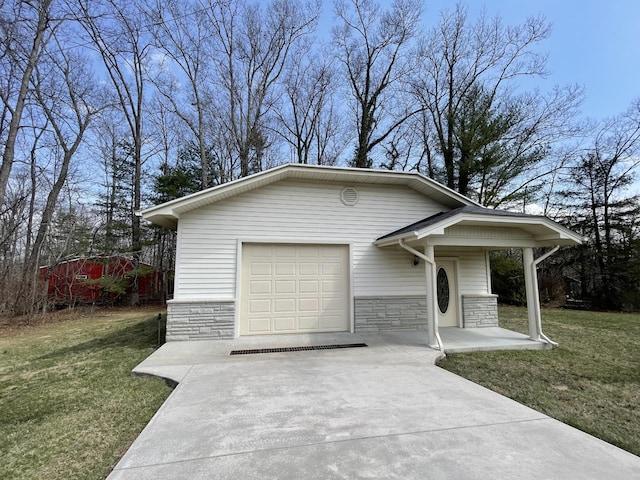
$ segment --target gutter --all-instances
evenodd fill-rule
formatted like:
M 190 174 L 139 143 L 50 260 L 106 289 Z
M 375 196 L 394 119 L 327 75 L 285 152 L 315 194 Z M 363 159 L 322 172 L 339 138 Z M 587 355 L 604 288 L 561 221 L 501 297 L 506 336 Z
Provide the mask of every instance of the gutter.
M 534 277 L 532 277 L 537 279 L 537 273 L 536 269 L 539 264 L 558 251 L 560 247 L 558 244 L 554 248 L 537 259 L 534 260 L 531 267 L 533 271 Z M 539 336 L 548 343 L 554 347 L 558 347 L 558 343 L 550 339 L 544 334 L 542 330 L 541 319 L 541 315 L 539 309 L 539 303 L 537 304 L 538 311 L 536 316 L 537 318 L 537 325 Z M 537 280 L 536 282 L 536 294 L 540 295 L 537 290 Z
M 411 247 L 407 246 L 401 237 L 398 241 L 398 245 L 405 250 L 422 259 L 433 267 L 435 268 L 435 261 L 431 259 L 424 254 L 416 250 Z M 433 320 L 434 332 L 439 351 L 440 351 L 443 359 L 446 356 L 443 344 L 439 334 L 438 321 L 437 315 L 434 308 L 434 311 L 432 313 L 434 316 Z M 431 302 L 436 302 L 435 295 Z M 433 288 L 435 291 L 435 284 Z M 432 296 L 434 293 L 432 291 Z

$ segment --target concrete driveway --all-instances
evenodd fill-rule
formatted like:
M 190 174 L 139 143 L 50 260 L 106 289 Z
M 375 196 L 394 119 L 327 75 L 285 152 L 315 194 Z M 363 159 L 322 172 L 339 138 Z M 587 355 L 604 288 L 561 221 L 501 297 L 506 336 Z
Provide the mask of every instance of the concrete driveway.
M 282 337 L 253 341 L 177 342 L 164 345 L 135 370 L 139 373 L 154 374 L 181 382 L 109 476 L 109 480 L 182 479 L 478 479 L 640 479 L 640 458 L 439 368 L 433 365 L 439 354 L 423 345 L 411 334 L 360 335 L 340 334 L 317 337 Z M 284 345 L 299 345 L 303 342 L 321 344 L 365 342 L 368 347 L 358 348 L 230 356 L 231 349 Z

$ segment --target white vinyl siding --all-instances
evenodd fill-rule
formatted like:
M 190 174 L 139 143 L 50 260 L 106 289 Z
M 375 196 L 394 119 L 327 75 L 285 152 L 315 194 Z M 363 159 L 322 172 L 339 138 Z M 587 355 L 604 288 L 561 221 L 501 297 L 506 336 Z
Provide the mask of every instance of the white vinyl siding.
M 339 243 L 352 245 L 353 296 L 416 295 L 424 293 L 424 268 L 412 266 L 412 256 L 400 249 L 380 248 L 373 245 L 373 241 L 380 236 L 447 209 L 408 187 L 361 184 L 318 183 L 287 180 L 184 214 L 180 219 L 178 232 L 180 247 L 178 251 L 176 297 L 185 298 L 235 299 L 238 242 L 305 243 Z M 360 195 L 356 206 L 346 206 L 341 200 L 341 192 L 347 186 L 354 187 Z
M 436 258 L 441 257 L 452 258 L 457 260 L 457 267 L 459 295 L 472 294 L 490 294 L 486 269 L 486 253 L 483 249 L 471 248 L 445 248 L 436 250 Z

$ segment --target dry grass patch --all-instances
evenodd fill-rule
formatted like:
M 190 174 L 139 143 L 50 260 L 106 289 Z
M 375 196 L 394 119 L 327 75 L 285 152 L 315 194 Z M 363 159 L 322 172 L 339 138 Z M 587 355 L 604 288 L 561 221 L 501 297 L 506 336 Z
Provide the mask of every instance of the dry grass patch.
M 640 343 L 640 315 L 543 309 L 543 327 L 546 334 L 560 344 L 559 348 L 547 351 L 518 351 L 484 352 L 449 355 L 440 366 L 566 423 L 640 456 Z M 500 323 L 504 328 L 527 333 L 526 309 L 500 307 Z
M 106 477 L 118 460 L 171 391 L 161 380 L 134 378 L 130 373 L 133 367 L 153 352 L 157 340 L 156 323 L 157 308 L 152 314 L 150 310 L 126 311 L 120 316 L 115 311 L 20 328 L 15 327 L 0 329 L 0 454 L 4 460 L 0 464 L 0 478 L 25 479 L 39 478 L 56 479 L 93 479 Z

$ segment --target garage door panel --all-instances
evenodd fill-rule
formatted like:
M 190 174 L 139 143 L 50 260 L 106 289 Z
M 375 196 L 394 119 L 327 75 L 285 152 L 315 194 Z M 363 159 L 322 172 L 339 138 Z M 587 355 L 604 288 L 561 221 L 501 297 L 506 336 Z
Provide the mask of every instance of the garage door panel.
M 250 282 L 250 292 L 252 295 L 259 294 L 270 294 L 271 290 L 272 282 L 267 280 L 268 281 L 259 281 L 255 280 Z
M 301 312 L 318 312 L 320 303 L 318 298 L 300 298 L 298 301 L 298 310 Z
M 321 247 L 307 245 L 303 246 L 299 245 L 295 248 L 297 249 L 297 254 L 298 258 L 304 258 L 302 259 L 312 258 L 316 258 L 320 257 L 320 253 L 322 249 Z
M 335 262 L 322 262 L 322 274 L 325 275 L 336 275 L 334 276 L 342 275 L 343 271 L 342 264 Z
M 322 294 L 330 294 L 342 292 L 344 289 L 344 282 L 332 280 L 324 280 L 321 282 L 322 288 Z
M 265 275 L 270 276 L 272 273 L 272 263 L 260 263 L 256 262 L 251 264 L 251 275 L 254 276 Z
M 276 275 L 283 275 L 290 276 L 296 274 L 296 262 L 277 262 L 275 265 L 275 269 Z
M 262 313 L 267 313 L 271 311 L 271 299 L 267 298 L 268 299 L 252 299 L 249 304 L 249 314 Z
M 271 250 L 274 252 L 274 256 L 279 259 L 284 259 L 289 258 L 294 259 L 296 258 L 296 254 L 295 250 L 292 250 L 290 245 L 277 245 Z
M 329 315 L 325 315 L 322 317 L 322 321 L 319 327 L 325 329 L 330 330 L 339 328 L 342 324 L 342 317 L 338 315 L 333 316 Z
M 273 283 L 275 283 L 275 293 L 280 294 L 291 294 L 296 293 L 296 280 L 277 280 Z
M 305 262 L 303 263 L 299 263 L 298 267 L 298 271 L 299 275 L 303 275 L 318 276 L 320 269 L 320 265 L 317 263 L 313 263 Z
M 319 316 L 299 316 L 299 330 L 316 330 L 320 328 L 319 320 Z
M 266 244 L 253 244 L 252 247 L 252 253 L 255 258 L 263 257 L 270 258 L 273 256 L 273 252 L 274 250 L 272 245 Z
M 295 305 L 295 299 L 291 298 L 292 299 L 280 299 L 276 298 L 274 302 L 274 313 L 292 312 L 296 312 Z
M 294 316 L 286 317 L 279 316 L 274 319 L 274 331 L 279 332 L 288 332 L 295 329 L 296 318 Z
M 340 312 L 342 309 L 342 299 L 338 297 L 322 297 L 322 311 Z
M 240 335 L 253 334 L 342 331 L 349 331 L 348 247 L 344 245 L 271 245 L 244 244 L 241 275 Z
M 319 293 L 319 281 L 315 280 L 299 280 L 299 293 L 304 294 L 314 293 L 315 294 Z
M 249 324 L 249 334 L 269 333 L 272 329 L 271 328 L 271 318 L 268 317 L 266 318 L 255 317 L 250 319 Z

